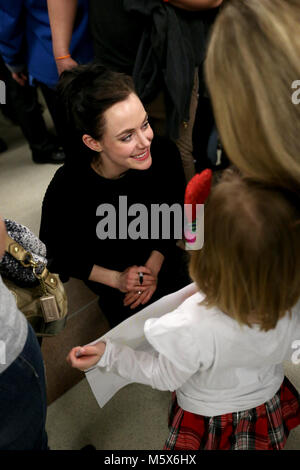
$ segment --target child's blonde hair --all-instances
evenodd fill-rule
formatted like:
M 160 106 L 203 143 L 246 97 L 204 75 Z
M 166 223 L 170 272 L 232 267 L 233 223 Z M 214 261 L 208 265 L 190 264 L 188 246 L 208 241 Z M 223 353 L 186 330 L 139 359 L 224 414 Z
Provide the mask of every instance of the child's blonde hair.
M 205 296 L 204 304 L 210 307 L 214 306 L 233 317 L 242 324 L 259 323 L 262 330 L 266 331 L 275 327 L 279 318 L 292 308 L 300 298 L 300 215 L 297 209 L 297 196 L 275 189 L 265 188 L 260 184 L 242 177 L 232 172 L 228 172 L 213 190 L 205 210 L 205 237 L 204 246 L 201 251 L 191 252 L 190 269 L 191 276 Z
M 217 125 L 224 147 L 231 161 L 245 174 L 256 179 L 300 190 L 300 105 L 293 104 L 292 96 L 295 91 L 292 87 L 293 82 L 300 79 L 300 4 L 299 0 L 227 0 L 214 25 L 208 49 L 205 67 L 206 81 L 211 97 Z

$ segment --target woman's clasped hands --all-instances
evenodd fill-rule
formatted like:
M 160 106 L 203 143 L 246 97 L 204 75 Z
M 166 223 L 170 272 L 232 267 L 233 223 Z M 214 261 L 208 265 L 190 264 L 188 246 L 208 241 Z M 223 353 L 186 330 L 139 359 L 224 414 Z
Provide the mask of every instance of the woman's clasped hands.
M 118 287 L 120 291 L 126 293 L 124 300 L 124 306 L 128 306 L 132 309 L 136 308 L 138 305 L 147 303 L 151 298 L 156 289 L 157 285 L 157 277 L 151 269 L 145 266 L 138 266 L 134 265 L 134 266 L 128 268 L 119 274 Z

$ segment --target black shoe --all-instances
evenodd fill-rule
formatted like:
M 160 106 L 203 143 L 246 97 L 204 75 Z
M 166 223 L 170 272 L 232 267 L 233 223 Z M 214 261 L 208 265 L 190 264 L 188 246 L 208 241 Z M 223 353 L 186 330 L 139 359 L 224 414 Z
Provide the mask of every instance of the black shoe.
M 49 154 L 43 154 L 45 155 L 39 154 L 38 156 L 33 154 L 32 157 L 34 163 L 41 164 L 45 163 L 60 164 L 64 163 L 66 157 L 65 156 L 65 152 L 64 154 L 63 150 L 58 149 Z
M 80 449 L 80 451 L 96 451 L 96 449 L 93 445 L 89 444 L 90 445 L 87 445 Z

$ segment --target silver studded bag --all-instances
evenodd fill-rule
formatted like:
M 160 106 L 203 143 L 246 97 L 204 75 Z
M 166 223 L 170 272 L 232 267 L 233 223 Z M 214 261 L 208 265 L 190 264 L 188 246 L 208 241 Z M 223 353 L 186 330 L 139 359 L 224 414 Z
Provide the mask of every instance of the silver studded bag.
M 68 311 L 67 298 L 64 287 L 58 275 L 49 272 L 47 268 L 46 249 L 45 245 L 26 227 L 9 220 L 5 219 L 6 228 L 8 233 L 6 241 L 6 252 L 0 263 L 0 271 L 4 283 L 14 296 L 16 300 L 17 307 L 23 312 L 27 319 L 31 324 L 37 336 L 53 336 L 57 334 L 64 328 Z

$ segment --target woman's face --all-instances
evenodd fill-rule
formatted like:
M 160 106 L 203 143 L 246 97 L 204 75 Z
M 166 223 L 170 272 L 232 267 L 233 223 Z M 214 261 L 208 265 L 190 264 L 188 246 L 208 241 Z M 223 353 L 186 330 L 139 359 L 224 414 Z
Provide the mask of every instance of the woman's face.
M 153 132 L 149 124 L 147 114 L 139 98 L 132 92 L 127 99 L 112 106 L 104 113 L 105 125 L 104 135 L 99 142 L 100 158 L 101 169 L 104 176 L 112 178 L 117 177 L 129 169 L 146 170 L 151 166 L 152 161 L 150 148 L 153 137 Z

